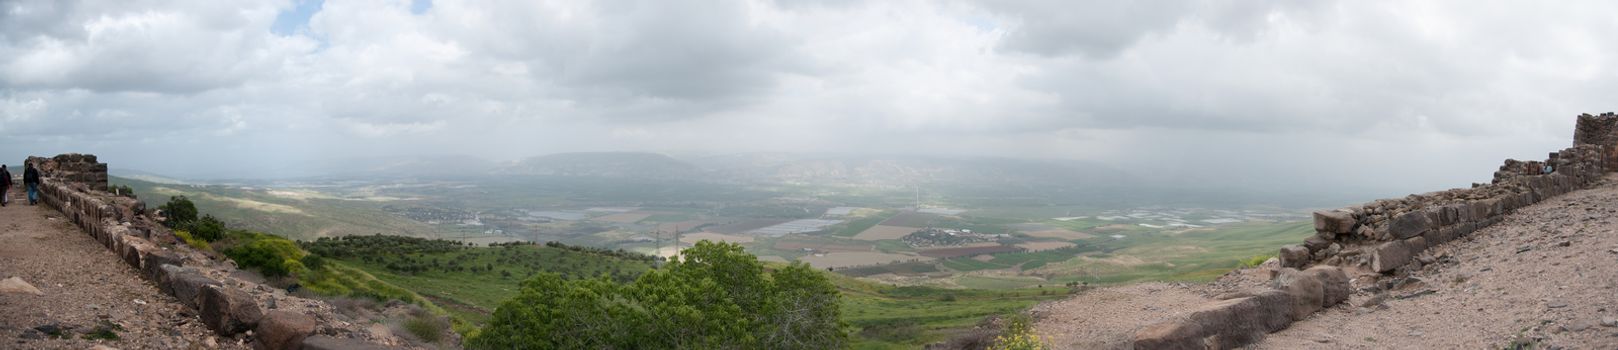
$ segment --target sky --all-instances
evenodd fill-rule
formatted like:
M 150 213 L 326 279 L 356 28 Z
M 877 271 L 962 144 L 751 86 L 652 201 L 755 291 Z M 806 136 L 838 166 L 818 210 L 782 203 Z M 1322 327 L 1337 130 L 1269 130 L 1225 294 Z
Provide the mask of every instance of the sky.
M 1209 0 L 1115 1 L 945 0 L 703 1 L 442 1 L 0 0 L 0 160 L 70 152 L 95 153 L 113 166 L 182 176 L 349 157 L 464 154 L 500 161 L 560 152 L 646 151 L 685 156 L 753 152 L 989 156 L 1090 160 L 1192 184 L 1269 187 L 1305 193 L 1320 189 L 1433 190 L 1487 181 L 1504 158 L 1535 159 L 1570 145 L 1575 115 L 1618 110 L 1618 20 L 1618 2 L 1561 1 L 1550 4 L 1504 1 L 1279 1 Z

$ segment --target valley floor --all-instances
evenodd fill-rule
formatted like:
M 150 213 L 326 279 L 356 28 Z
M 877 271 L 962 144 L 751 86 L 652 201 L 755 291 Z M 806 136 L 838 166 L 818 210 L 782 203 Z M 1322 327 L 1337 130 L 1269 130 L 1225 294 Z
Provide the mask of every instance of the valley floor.
M 1618 176 L 1611 176 L 1598 186 L 1540 202 L 1512 213 L 1501 223 L 1426 251 L 1423 258 L 1432 261 L 1386 292 L 1367 287 L 1375 276 L 1359 274 L 1354 284 L 1359 290 L 1349 301 L 1327 309 L 1270 336 L 1254 347 L 1261 349 L 1385 349 L 1504 348 L 1516 343 L 1533 348 L 1618 349 Z M 1155 322 L 1179 316 L 1221 292 L 1264 283 L 1265 270 L 1237 270 L 1213 283 L 1196 285 L 1152 283 L 1100 288 L 1034 308 L 1037 332 L 1057 349 L 1129 349 L 1135 331 Z

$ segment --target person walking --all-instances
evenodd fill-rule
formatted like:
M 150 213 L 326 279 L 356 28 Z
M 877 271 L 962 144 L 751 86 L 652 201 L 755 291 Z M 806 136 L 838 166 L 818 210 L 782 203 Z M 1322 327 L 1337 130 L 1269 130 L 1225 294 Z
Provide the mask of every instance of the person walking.
M 38 186 L 40 182 L 40 175 L 38 171 L 32 163 L 26 163 L 25 166 L 24 179 L 24 183 L 26 187 L 29 205 L 35 205 L 38 201 Z
M 9 197 L 7 193 L 12 184 L 12 175 L 6 168 L 5 164 L 0 164 L 0 207 L 3 207 L 9 204 Z

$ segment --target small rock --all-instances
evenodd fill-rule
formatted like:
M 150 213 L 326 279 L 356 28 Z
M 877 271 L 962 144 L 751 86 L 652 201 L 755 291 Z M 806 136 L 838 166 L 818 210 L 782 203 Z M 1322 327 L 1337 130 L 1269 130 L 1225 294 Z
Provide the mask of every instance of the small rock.
M 33 329 L 27 329 L 19 335 L 19 338 L 24 339 L 36 340 L 44 338 L 44 334 L 37 330 Z
M 1420 337 L 1424 335 L 1424 332 L 1420 331 L 1412 331 L 1408 333 L 1409 336 L 1416 337 Z
M 1591 324 L 1586 321 L 1576 321 L 1572 323 L 1561 326 L 1565 331 L 1576 332 L 1583 331 L 1587 329 L 1591 328 Z
M 1570 241 L 1562 241 L 1556 244 L 1559 246 L 1562 247 L 1568 247 L 1572 244 L 1571 243 Z
M 44 295 L 41 291 L 19 277 L 14 276 L 0 281 L 0 293 L 18 293 L 25 294 Z
M 119 350 L 116 348 L 111 347 L 104 345 L 98 344 L 90 348 L 90 350 Z
M 1437 293 L 1437 291 L 1432 289 L 1425 289 L 1420 291 L 1410 293 L 1398 296 L 1397 299 L 1409 299 L 1431 294 Z
M 1618 318 L 1610 317 L 1603 317 L 1600 321 L 1601 325 L 1607 327 L 1618 327 Z
M 144 301 L 139 299 L 135 299 L 134 298 L 133 303 L 140 305 L 144 305 L 148 304 Z
M 1568 306 L 1566 302 L 1558 300 L 1555 300 L 1547 302 L 1547 307 L 1553 309 L 1560 308 L 1564 308 Z
M 1524 245 L 1519 247 L 1516 251 L 1516 253 L 1521 253 L 1526 252 L 1532 250 L 1532 246 Z
M 1370 298 L 1360 304 L 1359 306 L 1367 308 L 1378 305 L 1380 305 L 1387 300 L 1388 296 L 1386 293 L 1379 293 L 1374 295 Z
M 100 309 L 100 305 L 94 304 L 88 304 L 89 309 L 94 310 L 98 310 Z

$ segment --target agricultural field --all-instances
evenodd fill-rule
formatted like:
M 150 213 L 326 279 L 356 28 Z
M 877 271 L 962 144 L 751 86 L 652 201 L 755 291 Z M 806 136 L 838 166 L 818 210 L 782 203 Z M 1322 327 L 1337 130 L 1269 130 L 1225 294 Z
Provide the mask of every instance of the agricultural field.
M 929 260 L 933 258 L 921 256 L 872 252 L 835 252 L 833 253 L 819 254 L 802 257 L 798 261 L 804 261 L 815 267 L 822 268 L 831 268 L 864 267 L 899 262 L 909 262 Z
M 917 231 L 917 228 L 910 227 L 879 225 L 874 225 L 852 237 L 859 240 L 878 241 L 885 240 L 897 240 Z

